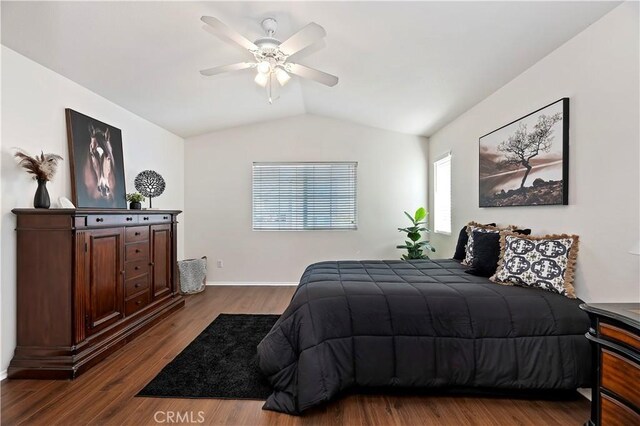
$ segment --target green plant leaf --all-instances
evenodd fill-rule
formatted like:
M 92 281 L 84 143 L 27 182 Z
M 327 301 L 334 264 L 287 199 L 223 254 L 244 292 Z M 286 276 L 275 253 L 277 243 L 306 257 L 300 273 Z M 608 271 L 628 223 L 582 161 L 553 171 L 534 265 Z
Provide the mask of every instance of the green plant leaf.
M 417 242 L 419 239 L 420 241 L 421 236 L 419 232 L 412 232 L 407 235 L 409 239 L 410 239 L 414 242 Z
M 420 246 L 429 250 L 433 252 L 435 252 L 436 251 L 434 247 L 432 246 L 431 245 L 428 241 L 424 241 L 423 243 L 422 241 Z
M 419 222 L 425 219 L 427 215 L 426 209 L 423 207 L 421 207 L 416 210 L 414 218 L 414 222 Z
M 415 224 L 414 218 L 407 212 L 405 210 L 404 214 L 408 217 L 411 222 Z

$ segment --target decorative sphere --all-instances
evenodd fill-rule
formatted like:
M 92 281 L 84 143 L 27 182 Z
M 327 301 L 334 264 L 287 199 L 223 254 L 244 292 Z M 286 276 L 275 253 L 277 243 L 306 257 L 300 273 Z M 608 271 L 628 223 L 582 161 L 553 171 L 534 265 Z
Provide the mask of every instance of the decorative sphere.
M 134 181 L 135 189 L 141 194 L 146 197 L 156 197 L 162 194 L 165 189 L 165 182 L 162 176 L 153 170 L 144 170 L 137 175 Z

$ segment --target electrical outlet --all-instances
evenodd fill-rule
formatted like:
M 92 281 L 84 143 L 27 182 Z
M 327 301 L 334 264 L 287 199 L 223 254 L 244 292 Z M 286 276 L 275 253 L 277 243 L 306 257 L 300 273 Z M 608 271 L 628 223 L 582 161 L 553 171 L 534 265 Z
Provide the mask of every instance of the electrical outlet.
M 219 268 L 223 268 L 224 264 L 223 266 L 223 260 L 219 260 L 221 259 L 217 260 L 217 267 Z

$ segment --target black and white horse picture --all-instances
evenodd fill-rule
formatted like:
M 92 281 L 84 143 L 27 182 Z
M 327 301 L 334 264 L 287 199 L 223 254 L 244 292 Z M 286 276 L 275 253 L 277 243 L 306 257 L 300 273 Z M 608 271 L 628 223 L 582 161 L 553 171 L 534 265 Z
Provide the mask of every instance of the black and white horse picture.
M 124 172 L 121 131 L 114 127 L 67 108 L 67 125 L 71 163 L 73 196 L 76 207 L 126 208 Z

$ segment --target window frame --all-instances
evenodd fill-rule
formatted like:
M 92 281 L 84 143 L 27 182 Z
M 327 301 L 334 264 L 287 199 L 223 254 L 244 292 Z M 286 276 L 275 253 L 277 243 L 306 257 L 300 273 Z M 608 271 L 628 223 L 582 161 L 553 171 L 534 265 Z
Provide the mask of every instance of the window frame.
M 261 161 L 252 163 L 252 177 L 251 181 L 252 195 L 252 210 L 251 208 L 252 231 L 261 232 L 265 231 L 268 232 L 274 231 L 289 232 L 297 232 L 302 231 L 306 232 L 313 231 L 358 231 L 358 161 Z M 255 214 L 256 202 L 255 191 L 256 165 L 263 165 L 276 166 L 280 165 L 287 166 L 341 165 L 353 165 L 353 217 L 352 226 L 348 227 L 308 227 L 266 228 L 256 227 Z
M 437 157 L 437 158 L 433 163 L 433 233 L 450 236 L 452 235 L 453 221 L 452 215 L 453 211 L 452 204 L 452 153 L 450 151 Z M 438 198 L 437 199 L 438 175 L 438 167 L 447 161 L 449 164 L 449 177 L 448 175 L 449 183 L 449 215 L 448 220 L 449 226 L 449 230 L 438 230 L 436 224 L 437 224 L 436 219 L 438 212 L 436 205 Z

